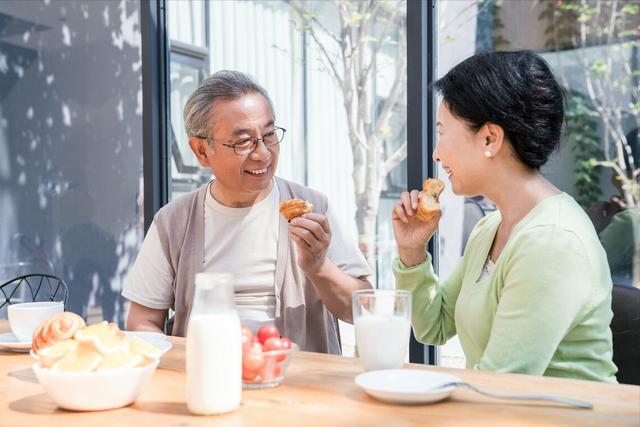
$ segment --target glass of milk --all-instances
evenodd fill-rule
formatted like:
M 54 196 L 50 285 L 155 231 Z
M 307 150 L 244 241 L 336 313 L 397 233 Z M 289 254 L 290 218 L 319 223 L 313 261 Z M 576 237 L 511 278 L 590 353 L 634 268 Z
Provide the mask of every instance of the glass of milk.
M 234 280 L 231 274 L 200 273 L 195 275 L 195 289 L 192 309 L 187 328 L 186 349 L 187 405 L 190 412 L 201 415 L 220 414 L 232 411 L 238 407 L 241 399 L 242 383 L 242 352 L 240 320 L 234 305 Z
M 352 306 L 358 356 L 365 371 L 400 368 L 403 364 L 408 350 L 410 334 L 411 304 L 411 292 L 403 290 L 368 290 L 353 291 L 352 300 Z

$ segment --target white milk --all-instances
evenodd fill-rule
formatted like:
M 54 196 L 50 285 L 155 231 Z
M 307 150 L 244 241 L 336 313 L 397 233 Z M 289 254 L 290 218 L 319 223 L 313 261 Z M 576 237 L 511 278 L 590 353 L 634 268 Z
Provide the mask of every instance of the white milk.
M 187 403 L 189 411 L 196 414 L 218 414 L 232 411 L 238 407 L 241 399 L 242 383 L 242 355 L 240 322 L 236 310 L 229 309 L 210 313 L 204 313 L 192 315 L 188 324 L 186 345 Z
M 386 316 L 370 315 L 357 318 L 355 322 L 355 329 L 357 348 L 360 361 L 366 371 L 384 369 L 400 368 L 404 362 L 409 343 L 410 331 L 410 323 L 408 319 L 400 316 Z

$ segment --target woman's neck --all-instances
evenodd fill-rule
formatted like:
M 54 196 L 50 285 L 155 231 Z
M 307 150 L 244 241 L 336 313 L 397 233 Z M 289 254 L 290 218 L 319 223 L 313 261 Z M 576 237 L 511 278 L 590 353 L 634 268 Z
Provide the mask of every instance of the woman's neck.
M 513 170 L 506 172 L 494 171 L 495 173 L 491 188 L 487 189 L 485 195 L 495 203 L 501 214 L 502 222 L 501 228 L 510 230 L 534 208 L 539 203 L 548 197 L 562 193 L 561 191 L 545 178 L 539 171 L 522 168 L 523 169 Z

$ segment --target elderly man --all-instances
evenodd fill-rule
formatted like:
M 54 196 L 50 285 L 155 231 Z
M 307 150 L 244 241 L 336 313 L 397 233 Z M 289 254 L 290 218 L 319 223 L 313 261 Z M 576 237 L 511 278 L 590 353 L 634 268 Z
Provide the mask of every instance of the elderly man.
M 280 147 L 286 130 L 276 125 L 272 103 L 266 91 L 243 73 L 221 70 L 203 82 L 187 101 L 184 112 L 185 126 L 191 148 L 201 165 L 213 172 L 215 179 L 198 189 L 169 203 L 157 213 L 121 294 L 132 301 L 127 324 L 129 330 L 162 331 L 169 307 L 176 311 L 172 335 L 185 335 L 193 297 L 194 275 L 199 272 L 229 272 L 235 276 L 235 303 L 242 321 L 254 330 L 263 324 L 273 323 L 304 350 L 340 354 L 340 345 L 336 318 L 351 322 L 351 295 L 354 290 L 372 287 L 367 278 L 371 271 L 355 242 L 347 240 L 340 232 L 324 194 L 275 176 Z M 288 222 L 279 214 L 279 202 L 293 198 L 305 199 L 313 204 L 313 211 Z

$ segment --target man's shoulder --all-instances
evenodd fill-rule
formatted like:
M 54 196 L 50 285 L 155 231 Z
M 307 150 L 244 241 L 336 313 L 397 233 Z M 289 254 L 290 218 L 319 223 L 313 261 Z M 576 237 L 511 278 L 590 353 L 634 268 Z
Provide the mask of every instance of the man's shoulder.
M 190 192 L 183 194 L 162 207 L 158 211 L 155 216 L 155 221 L 162 221 L 176 215 L 181 215 L 191 210 L 199 194 L 208 184 L 204 184 L 204 185 Z

